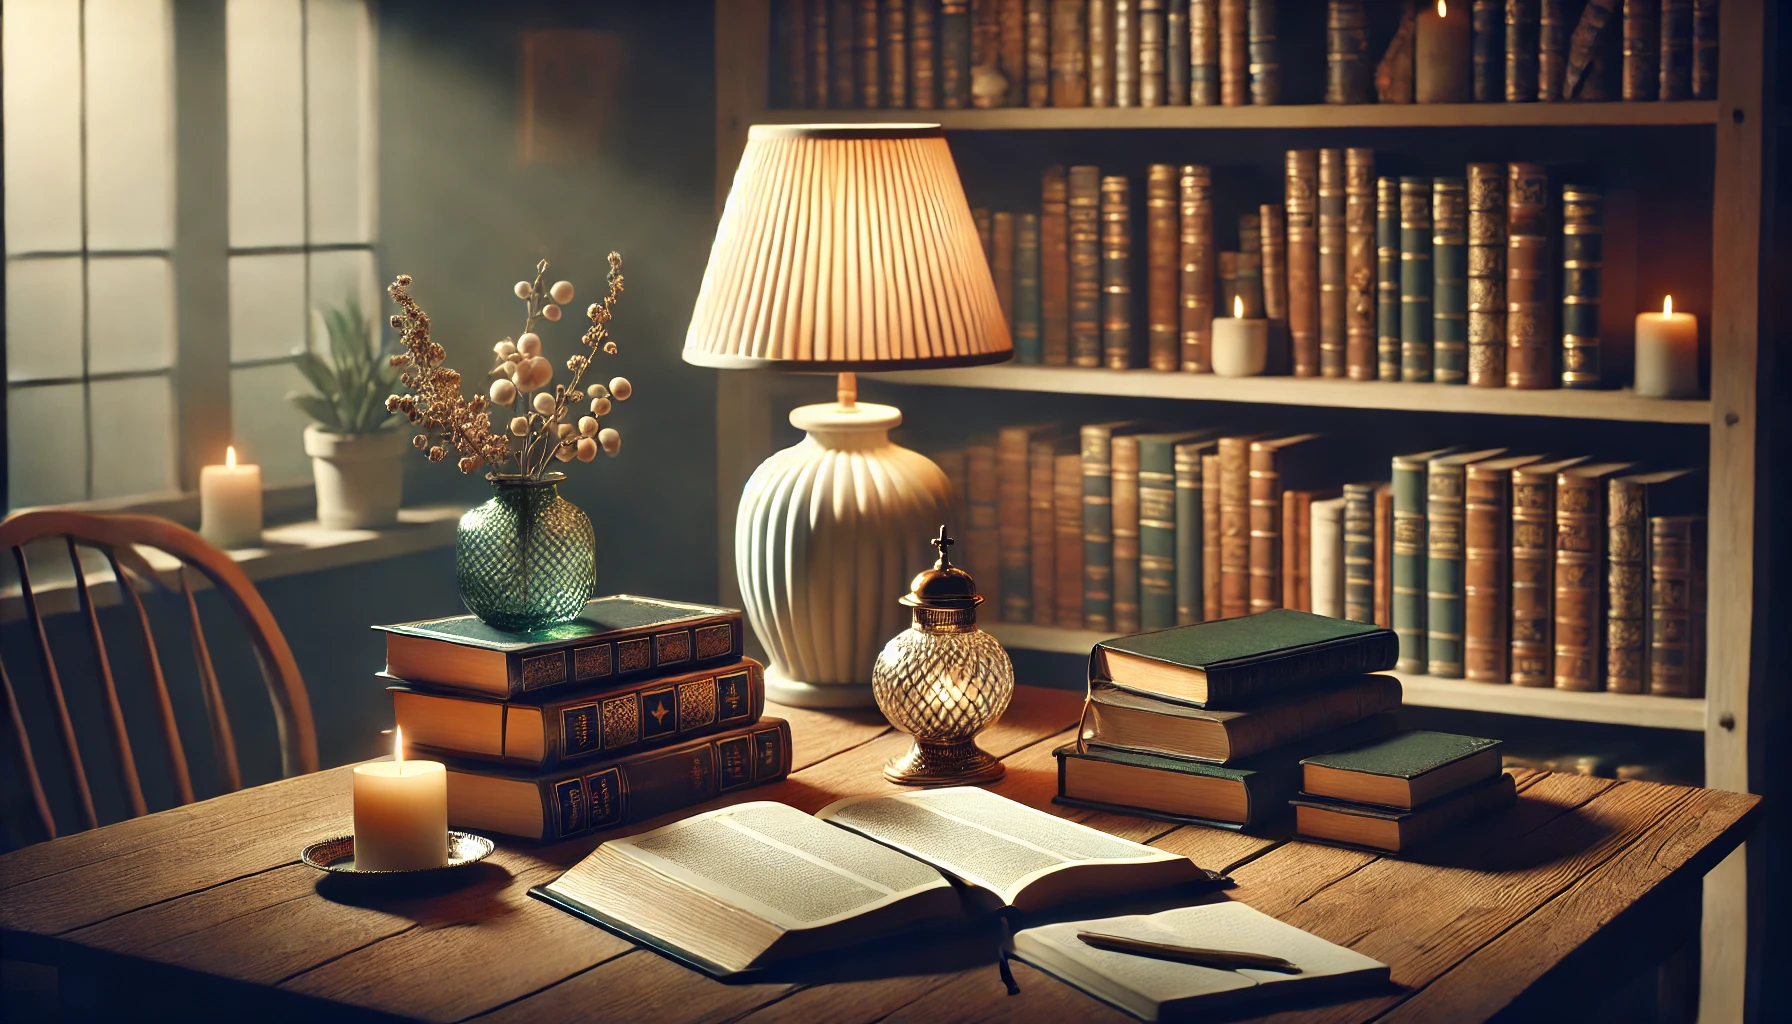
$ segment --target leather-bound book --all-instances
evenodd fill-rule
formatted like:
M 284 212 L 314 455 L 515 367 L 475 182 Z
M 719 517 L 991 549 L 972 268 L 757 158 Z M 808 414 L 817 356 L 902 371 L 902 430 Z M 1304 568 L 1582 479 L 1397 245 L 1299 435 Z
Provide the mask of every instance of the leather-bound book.
M 1347 354 L 1346 231 L 1345 157 L 1342 149 L 1319 150 L 1318 201 L 1319 352 L 1321 376 L 1335 378 L 1346 377 Z
M 1050 87 L 1050 105 L 1054 107 L 1082 107 L 1088 104 L 1087 34 L 1086 29 L 1087 0 L 1051 0 Z
M 964 562 L 966 568 L 978 582 L 978 588 L 986 603 L 1001 609 L 1001 577 L 998 461 L 996 444 L 979 442 L 966 446 L 967 480 L 967 523 Z
M 1706 517 L 1693 515 L 1651 517 L 1648 521 L 1649 620 L 1647 693 L 1664 696 L 1700 697 L 1705 689 L 1705 629 Z
M 1242 302 L 1238 292 L 1238 265 L 1241 254 L 1235 251 L 1222 251 L 1216 254 L 1217 272 L 1219 287 L 1219 308 L 1228 313 L 1242 307 Z
M 1376 69 L 1375 82 L 1378 102 L 1392 104 L 1411 104 L 1415 99 L 1416 8 L 1412 0 L 1404 0 L 1398 27 Z
M 1059 458 L 1070 457 L 1077 469 L 1074 479 L 1075 510 L 1077 515 L 1075 544 L 1080 558 L 1080 439 L 1075 433 L 1060 430 L 1033 437 L 1028 446 L 1028 493 L 1030 576 L 1030 621 L 1036 625 L 1051 626 L 1057 621 L 1059 576 L 1057 467 Z M 1080 571 L 1074 585 L 1080 599 Z
M 1202 621 L 1211 621 L 1223 616 L 1222 578 L 1223 534 L 1221 503 L 1223 482 L 1220 446 L 1216 445 L 1212 454 L 1202 453 L 1201 460 L 1203 487 L 1202 518 Z M 1248 609 L 1248 579 L 1246 579 L 1245 603 Z M 1243 513 L 1248 520 L 1248 504 Z M 1248 561 L 1248 546 L 1245 555 Z
M 1287 260 L 1286 251 L 1286 215 L 1282 204 L 1265 204 L 1259 207 L 1258 221 L 1262 302 L 1262 315 L 1273 321 L 1278 321 L 1285 325 L 1288 314 Z
M 1035 439 L 1050 439 L 1053 427 L 1038 425 L 1003 427 L 997 435 L 997 503 L 1000 568 L 1000 620 L 1010 622 L 1029 622 L 1032 618 L 1032 592 L 1031 445 Z
M 1621 97 L 1627 101 L 1657 100 L 1661 81 L 1660 28 L 1657 17 L 1658 9 L 1667 6 L 1660 0 L 1623 0 L 1622 19 L 1622 68 Z
M 1204 468 L 1209 461 L 1217 465 L 1217 439 L 1203 438 L 1173 445 L 1174 506 L 1175 518 L 1174 570 L 1175 624 L 1182 625 L 1202 621 L 1206 618 L 1205 590 L 1207 575 L 1205 533 L 1209 499 Z M 1217 483 L 1215 479 L 1211 499 L 1217 507 Z
M 1248 555 L 1249 609 L 1252 613 L 1284 607 L 1283 570 L 1285 544 L 1289 525 L 1283 521 L 1283 493 L 1289 490 L 1308 491 L 1330 484 L 1340 452 L 1339 438 L 1318 434 L 1303 434 L 1286 437 L 1255 440 L 1250 443 L 1248 461 Z
M 1041 311 L 1040 218 L 1036 213 L 1022 213 L 1016 219 L 1013 276 L 1013 301 L 1014 307 L 1012 325 L 1016 362 L 1035 365 L 1042 363 L 1041 332 Z
M 1148 361 L 1152 370 L 1175 371 L 1181 367 L 1179 269 L 1180 246 L 1178 168 L 1170 164 L 1151 164 L 1148 169 L 1146 182 Z
M 992 213 L 986 208 L 973 206 L 972 211 L 973 221 L 986 262 L 991 270 L 993 281 L 994 251 Z
M 1255 318 L 1264 316 L 1264 304 L 1262 283 L 1261 252 L 1240 252 L 1236 253 L 1233 281 L 1233 294 L 1241 300 L 1244 317 Z
M 913 0 L 909 14 L 908 25 L 910 66 L 909 71 L 909 105 L 917 109 L 933 109 L 940 106 L 938 62 L 941 5 L 939 0 Z
M 939 12 L 939 49 L 938 62 L 940 97 L 940 106 L 949 109 L 966 109 L 971 107 L 972 32 L 970 5 L 964 0 L 941 0 Z
M 824 109 L 830 106 L 830 56 L 829 9 L 831 0 L 805 0 L 804 10 L 806 21 L 804 45 L 807 67 L 803 105 L 810 109 Z
M 1190 104 L 1196 106 L 1211 106 L 1220 104 L 1222 96 L 1220 70 L 1219 0 L 1189 0 L 1190 78 Z
M 1101 227 L 1100 222 L 1101 178 L 1098 166 L 1072 166 L 1068 173 L 1069 333 L 1071 365 L 1089 368 L 1100 366 L 1102 353 Z
M 1114 627 L 1114 591 L 1113 440 L 1116 434 L 1124 436 L 1141 432 L 1144 428 L 1138 423 L 1110 422 L 1082 426 L 1080 431 L 1083 492 L 1083 619 L 1085 628 L 1111 631 Z
M 1166 105 L 1167 30 L 1165 0 L 1138 0 L 1138 105 L 1142 107 L 1156 107 Z
M 1314 377 L 1320 375 L 1318 265 L 1319 259 L 1316 216 L 1318 157 L 1317 150 L 1289 150 L 1286 156 L 1285 191 L 1289 307 L 1288 320 L 1292 346 L 1293 376 Z
M 1046 167 L 1042 177 L 1042 198 L 1039 231 L 1040 271 L 1040 325 L 1042 358 L 1045 365 L 1065 366 L 1069 364 L 1069 282 L 1070 278 L 1068 236 L 1068 182 L 1065 170 L 1060 164 Z
M 1507 102 L 1531 102 L 1540 99 L 1539 69 L 1540 50 L 1540 0 L 1504 0 L 1504 97 Z
M 1401 366 L 1401 268 L 1399 238 L 1399 200 L 1398 179 L 1380 176 L 1376 183 L 1376 354 L 1377 378 L 1383 381 L 1399 381 Z
M 1717 98 L 1718 59 L 1719 55 L 1719 0 L 1692 0 L 1692 38 L 1691 81 L 1693 99 L 1708 100 Z
M 1511 470 L 1510 645 L 1509 681 L 1515 686 L 1546 687 L 1553 686 L 1553 620 L 1555 517 L 1555 475 L 1586 460 L 1581 457 L 1527 465 Z
M 1471 0 L 1471 94 L 1474 102 L 1498 102 L 1504 99 L 1504 16 L 1505 0 Z
M 857 0 L 854 12 L 854 55 L 857 89 L 855 106 L 866 109 L 875 109 L 885 106 L 884 78 L 880 56 L 881 29 L 880 22 L 881 0 Z
M 1651 614 L 1649 553 L 1650 521 L 1663 516 L 1695 513 L 1703 506 L 1706 495 L 1703 476 L 1693 470 L 1685 469 L 1626 475 L 1609 479 L 1606 508 L 1606 549 L 1607 613 L 1605 621 L 1606 689 L 1612 692 L 1647 693 Z
M 1054 0 L 1025 0 L 1024 54 L 1025 72 L 1025 104 L 1030 108 L 1043 108 L 1050 105 L 1051 71 L 1051 11 Z
M 1114 14 L 1113 31 L 1114 107 L 1135 107 L 1139 105 L 1140 44 L 1139 33 L 1139 0 L 1110 0 Z
M 1114 0 L 1087 0 L 1086 40 L 1087 44 L 1088 106 L 1107 107 L 1114 105 L 1115 71 L 1114 66 Z
M 1175 433 L 1141 434 L 1129 440 L 1136 442 L 1138 461 L 1138 586 L 1139 594 L 1138 629 L 1149 630 L 1167 628 L 1178 624 L 1178 585 L 1179 502 L 1183 495 L 1178 482 L 1178 471 L 1191 461 L 1195 466 L 1193 520 L 1187 537 L 1194 541 L 1194 558 L 1199 559 L 1198 530 L 1198 472 L 1200 445 L 1206 431 L 1184 431 Z M 1117 598 L 1117 629 L 1126 629 Z
M 1138 434 L 1117 434 L 1112 438 L 1110 454 L 1111 461 L 1112 583 L 1112 630 L 1121 634 L 1138 632 L 1140 628 L 1140 456 Z
M 1611 477 L 1630 471 L 1630 463 L 1601 463 L 1577 465 L 1557 474 L 1554 600 L 1554 686 L 1559 689 L 1586 691 L 1600 690 L 1604 687 L 1605 551 L 1605 494 Z
M 1327 0 L 1326 44 L 1327 72 L 1325 102 L 1332 104 L 1363 104 L 1371 101 L 1371 68 L 1367 53 L 1367 26 L 1364 0 Z
M 1400 672 L 1426 673 L 1428 656 L 1426 568 L 1428 557 L 1426 531 L 1427 472 L 1430 460 L 1450 453 L 1454 450 L 1448 448 L 1393 457 L 1391 462 L 1392 520 L 1392 626 L 1400 639 Z
M 1100 269 L 1102 325 L 1101 338 L 1103 365 L 1111 369 L 1128 369 L 1132 363 L 1131 214 L 1128 178 L 1111 174 L 1101 179 L 1101 260 Z
M 1352 148 L 1345 151 L 1345 205 L 1344 222 L 1345 244 L 1344 269 L 1345 359 L 1346 376 L 1351 380 L 1368 381 L 1377 378 L 1376 285 L 1376 206 L 1373 150 L 1365 148 Z
M 1284 490 L 1282 518 L 1283 539 L 1281 564 L 1283 607 L 1309 612 L 1318 612 L 1334 618 L 1339 617 L 1336 602 L 1323 611 L 1314 606 L 1315 566 L 1320 558 L 1313 531 L 1316 508 L 1330 507 L 1338 499 L 1336 489 L 1307 490 Z M 1329 552 L 1327 571 L 1336 574 L 1336 552 Z M 1338 542 L 1338 523 L 1335 515 L 1331 520 L 1331 541 Z
M 1179 241 L 1180 363 L 1182 371 L 1207 372 L 1210 368 L 1210 340 L 1215 278 L 1215 256 L 1212 226 L 1211 177 L 1208 167 L 1184 164 L 1179 171 Z
M 1464 639 L 1466 471 L 1470 465 L 1504 454 L 1501 448 L 1467 453 L 1457 453 L 1434 458 L 1427 464 L 1425 519 L 1426 551 L 1426 657 L 1428 674 L 1445 678 L 1462 678 L 1464 674 Z
M 1246 0 L 1247 36 L 1247 53 L 1251 104 L 1256 105 L 1275 105 L 1281 102 L 1280 86 L 1279 43 L 1277 36 L 1276 0 Z
M 1374 622 L 1375 556 L 1375 494 L 1381 484 L 1374 482 L 1345 484 L 1343 489 L 1344 505 L 1342 529 L 1344 590 L 1343 601 L 1343 618 L 1361 622 Z
M 1246 212 L 1239 215 L 1239 252 L 1257 254 L 1261 252 L 1260 215 L 1255 212 Z
M 1054 582 L 1054 604 L 1050 610 L 1057 626 L 1079 629 L 1083 626 L 1083 561 L 1084 551 L 1082 462 L 1080 449 L 1074 453 L 1060 454 L 1054 458 L 1053 495 L 1055 577 Z M 1042 611 L 1035 606 L 1036 616 Z
M 1563 99 L 1606 100 L 1614 98 L 1615 90 L 1613 83 L 1619 72 L 1622 27 L 1618 8 L 1621 0 L 1587 0 L 1571 36 L 1564 70 Z
M 1478 387 L 1504 387 L 1506 346 L 1506 224 L 1507 208 L 1504 165 L 1492 163 L 1469 163 L 1467 170 L 1467 290 L 1468 385 Z
M 1217 618 L 1229 618 L 1249 614 L 1251 610 L 1251 549 L 1250 452 L 1251 436 L 1221 438 L 1218 448 L 1219 472 L 1219 606 Z
M 1507 336 L 1506 379 L 1508 387 L 1534 389 L 1555 387 L 1548 260 L 1547 175 L 1542 165 L 1527 163 L 1507 164 Z
M 1006 80 L 1006 106 L 1018 107 L 1027 105 L 1027 0 L 998 0 L 997 14 L 999 33 L 998 56 L 999 68 Z
M 1569 0 L 1539 0 L 1538 61 L 1539 88 L 1537 99 L 1545 101 L 1558 101 L 1565 98 L 1565 86 L 1568 43 L 1572 27 L 1569 22 Z
M 777 0 L 772 12 L 773 21 L 772 86 L 771 105 L 775 108 L 793 109 L 803 107 L 807 92 L 808 54 L 805 46 L 806 16 L 804 0 Z
M 1659 15 L 1659 57 L 1657 95 L 1660 100 L 1684 100 L 1691 97 L 1692 35 L 1692 0 L 1661 0 Z
M 1393 584 L 1392 561 L 1393 535 L 1392 489 L 1390 483 L 1383 483 L 1375 490 L 1374 509 L 1374 544 L 1375 556 L 1374 623 L 1388 629 L 1393 629 Z
M 1589 186 L 1563 185 L 1563 263 L 1561 385 L 1566 388 L 1598 388 L 1603 378 L 1599 330 L 1603 247 L 1603 193 Z
M 1464 481 L 1463 650 L 1464 675 L 1471 681 L 1505 684 L 1509 681 L 1511 514 L 1512 470 L 1538 461 L 1540 456 L 1530 455 L 1487 459 L 1467 466 Z
M 1464 384 L 1467 378 L 1467 228 L 1466 187 L 1464 178 L 1440 178 L 1433 181 L 1432 266 L 1433 270 L 1432 313 L 1433 380 L 1447 384 Z
M 1311 512 L 1310 562 L 1311 593 L 1310 609 L 1316 613 L 1339 618 L 1344 618 L 1343 516 L 1345 500 L 1341 495 L 1312 503 Z
M 907 0 L 882 0 L 881 25 L 882 49 L 880 53 L 880 63 L 883 77 L 882 92 L 885 107 L 904 108 L 911 106 L 909 76 Z
M 1014 213 L 1005 211 L 997 211 L 992 214 L 991 247 L 991 269 L 998 297 L 998 303 L 1005 321 L 1012 332 L 1015 326 L 1014 303 L 1015 227 Z
M 1190 105 L 1190 59 L 1189 0 L 1165 0 L 1166 45 L 1165 54 L 1165 104 L 1175 106 Z
M 971 106 L 980 109 L 998 108 L 1007 105 L 1007 79 L 1001 68 L 1001 6 L 1007 0 L 970 0 L 971 47 L 970 70 L 971 84 Z
M 1401 381 L 1426 382 L 1433 380 L 1433 290 L 1434 286 L 1432 212 L 1432 182 L 1429 178 L 1401 177 L 1400 182 L 1400 291 Z
M 1247 0 L 1216 0 L 1218 19 L 1218 57 L 1221 104 L 1228 106 L 1244 106 L 1249 101 L 1246 8 Z
M 830 0 L 828 13 L 830 105 L 835 108 L 851 108 L 858 105 L 858 80 L 856 75 L 855 30 L 857 15 L 857 0 Z

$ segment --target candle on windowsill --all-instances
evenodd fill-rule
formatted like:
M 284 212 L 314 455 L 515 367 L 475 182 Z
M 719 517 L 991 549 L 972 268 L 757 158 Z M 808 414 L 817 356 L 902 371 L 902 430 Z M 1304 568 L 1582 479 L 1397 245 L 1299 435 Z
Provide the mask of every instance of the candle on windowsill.
M 354 856 L 357 871 L 416 870 L 439 867 L 447 863 L 446 771 L 443 763 L 431 761 L 408 761 L 403 758 L 402 729 L 395 732 L 395 761 L 358 765 L 353 772 Z
M 1218 317 L 1212 320 L 1210 357 L 1213 372 L 1218 375 L 1232 377 L 1254 376 L 1263 373 L 1267 359 L 1269 321 L 1264 318 L 1244 318 L 1242 298 L 1234 296 L 1233 317 Z
M 1468 0 L 1437 0 L 1421 5 L 1417 15 L 1415 50 L 1414 95 L 1417 103 L 1463 103 L 1471 100 L 1470 77 L 1470 5 Z
M 1674 313 L 1670 295 L 1665 297 L 1661 313 L 1646 312 L 1638 315 L 1635 322 L 1635 390 L 1639 396 L 1679 399 L 1699 398 L 1698 353 L 1698 328 L 1696 315 L 1686 313 Z
M 200 479 L 201 521 L 200 535 L 217 547 L 227 549 L 260 545 L 263 520 L 261 469 L 258 465 L 237 463 L 234 447 L 227 449 L 225 465 L 203 466 Z

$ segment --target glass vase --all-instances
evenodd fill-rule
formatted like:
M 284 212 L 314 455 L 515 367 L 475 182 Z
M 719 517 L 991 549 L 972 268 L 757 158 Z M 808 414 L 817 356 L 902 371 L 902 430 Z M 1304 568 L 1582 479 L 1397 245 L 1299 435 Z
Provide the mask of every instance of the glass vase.
M 595 534 L 587 514 L 557 494 L 565 475 L 554 472 L 537 481 L 487 474 L 494 493 L 488 501 L 466 513 L 459 522 L 456 547 L 456 571 L 460 595 L 467 609 L 487 624 L 506 631 L 530 631 L 569 621 L 577 616 L 592 593 L 595 580 Z

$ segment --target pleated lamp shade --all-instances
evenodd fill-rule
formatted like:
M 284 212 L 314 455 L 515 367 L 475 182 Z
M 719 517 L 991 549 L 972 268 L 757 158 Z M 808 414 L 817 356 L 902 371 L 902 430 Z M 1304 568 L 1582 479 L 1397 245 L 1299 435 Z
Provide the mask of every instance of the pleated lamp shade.
M 683 358 L 691 364 L 730 369 L 772 368 L 799 371 L 864 371 L 964 366 L 1006 361 L 1012 355 L 1012 342 L 960 180 L 940 126 L 918 124 L 753 126 L 723 212 L 685 342 Z

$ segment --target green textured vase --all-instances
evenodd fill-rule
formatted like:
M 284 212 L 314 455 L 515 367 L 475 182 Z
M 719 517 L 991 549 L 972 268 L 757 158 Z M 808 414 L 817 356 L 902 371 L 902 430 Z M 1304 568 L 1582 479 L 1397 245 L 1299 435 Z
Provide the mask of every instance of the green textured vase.
M 492 627 L 508 631 L 529 631 L 569 621 L 578 614 L 591 595 L 595 581 L 594 530 L 586 513 L 559 496 L 557 487 L 565 475 L 553 473 L 536 482 L 488 474 L 494 493 L 488 501 L 466 513 L 459 522 L 456 549 L 457 580 L 462 600 L 468 610 Z

